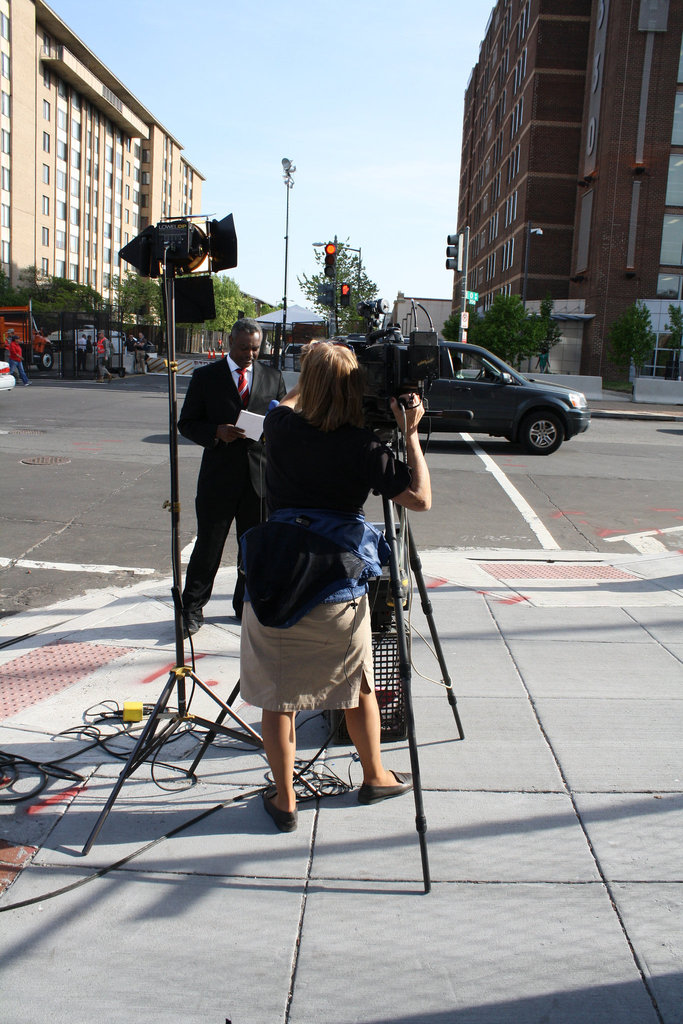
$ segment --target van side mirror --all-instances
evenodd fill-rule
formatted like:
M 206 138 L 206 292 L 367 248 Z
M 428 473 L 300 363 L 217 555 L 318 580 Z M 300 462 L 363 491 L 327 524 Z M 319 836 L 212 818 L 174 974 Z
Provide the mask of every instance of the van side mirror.
M 506 372 L 501 372 L 501 382 L 505 384 L 512 384 L 514 381 L 514 379 L 510 373 Z

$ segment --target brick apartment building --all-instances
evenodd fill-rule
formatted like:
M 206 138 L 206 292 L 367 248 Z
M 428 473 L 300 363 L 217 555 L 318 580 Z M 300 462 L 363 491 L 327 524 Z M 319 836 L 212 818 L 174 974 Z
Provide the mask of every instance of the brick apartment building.
M 666 327 L 669 303 L 682 300 L 683 261 L 683 3 L 666 0 L 499 0 L 492 12 L 465 95 L 458 231 L 470 230 L 468 289 L 479 293 L 479 310 L 486 311 L 496 294 L 520 294 L 533 309 L 548 292 L 553 298 L 564 336 L 554 369 L 609 376 L 608 334 L 612 322 L 637 299 L 643 300 L 650 310 L 658 344 L 646 372 L 663 374 L 670 355 Z M 456 274 L 453 306 L 460 308 L 461 282 Z
M 0 131 L 0 262 L 13 284 L 23 269 L 34 265 L 39 272 L 91 285 L 107 299 L 112 297 L 112 284 L 127 267 L 119 261 L 118 250 L 148 225 L 166 217 L 197 213 L 201 206 L 202 175 L 183 157 L 181 145 L 42 0 L 0 0 L 0 78 L 1 100 Z

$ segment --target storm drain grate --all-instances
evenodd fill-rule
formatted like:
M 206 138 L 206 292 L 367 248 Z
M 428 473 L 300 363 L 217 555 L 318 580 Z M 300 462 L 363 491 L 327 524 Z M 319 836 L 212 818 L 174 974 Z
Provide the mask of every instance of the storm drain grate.
M 21 459 L 21 464 L 33 466 L 56 465 L 61 465 L 70 463 L 71 459 L 66 457 L 54 456 L 35 456 Z
M 612 566 L 592 565 L 579 565 L 564 563 L 502 563 L 478 563 L 480 567 L 494 577 L 500 580 L 515 579 L 563 579 L 622 580 L 633 580 L 638 578 Z
M 0 690 L 0 718 L 7 718 L 43 700 L 80 681 L 94 671 L 131 652 L 134 648 L 97 645 L 85 643 L 66 643 L 49 645 L 21 656 L 3 666 Z
M 9 432 L 11 435 L 34 436 L 43 435 L 48 432 L 44 430 L 34 429 L 17 429 Z

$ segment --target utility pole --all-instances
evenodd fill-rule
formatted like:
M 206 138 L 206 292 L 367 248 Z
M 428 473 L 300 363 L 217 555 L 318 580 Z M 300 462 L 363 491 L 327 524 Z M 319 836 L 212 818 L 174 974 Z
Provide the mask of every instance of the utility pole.
M 461 319 L 459 337 L 460 342 L 467 341 L 467 334 L 469 314 L 467 307 L 467 290 L 468 268 L 469 240 L 469 227 L 465 226 L 464 232 L 461 236 L 462 252 L 461 302 Z

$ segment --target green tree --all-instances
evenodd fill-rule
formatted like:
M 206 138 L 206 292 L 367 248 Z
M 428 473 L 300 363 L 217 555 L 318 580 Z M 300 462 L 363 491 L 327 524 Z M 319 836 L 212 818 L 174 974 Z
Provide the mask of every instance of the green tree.
M 541 300 L 539 312 L 527 318 L 533 322 L 529 325 L 538 341 L 537 349 L 533 354 L 537 356 L 537 365 L 542 371 L 547 371 L 549 367 L 549 354 L 551 350 L 561 339 L 562 333 L 556 321 L 552 319 L 552 312 L 554 304 L 552 297 L 548 294 Z
M 367 275 L 361 263 L 359 254 L 345 247 L 345 243 L 339 243 L 337 254 L 337 288 L 336 303 L 338 323 L 337 330 L 340 335 L 364 329 L 364 325 L 357 312 L 357 304 L 374 300 L 378 295 L 378 287 Z M 299 286 L 307 301 L 307 305 L 326 318 L 330 316 L 331 308 L 319 302 L 318 295 L 320 285 L 333 281 L 324 275 L 324 250 L 316 249 L 315 258 L 319 271 L 310 276 L 305 274 L 297 278 Z M 351 300 L 349 307 L 341 307 L 340 302 L 340 287 L 343 282 L 348 282 L 351 286 Z
M 665 330 L 670 332 L 671 349 L 681 349 L 683 342 L 683 309 L 677 305 L 669 304 L 668 309 L 669 319 L 670 323 L 665 325 Z
M 650 312 L 641 300 L 637 300 L 625 310 L 623 314 L 614 321 L 609 331 L 610 354 L 616 364 L 628 370 L 632 361 L 634 363 L 636 376 L 640 375 L 640 370 L 650 355 L 655 345 L 655 335 L 652 329 Z
M 249 317 L 254 317 L 256 313 L 253 300 L 244 294 L 232 278 L 225 276 L 213 275 L 214 297 L 216 309 L 216 318 L 206 322 L 207 329 L 229 333 L 240 312 Z
M 460 337 L 460 312 L 453 312 L 446 320 L 443 325 L 441 333 L 447 341 L 458 342 Z M 476 316 L 473 314 L 471 320 Z
M 522 360 L 530 358 L 538 352 L 543 327 L 539 316 L 533 317 L 527 316 L 524 305 L 520 297 L 516 295 L 508 296 L 496 295 L 492 304 L 483 316 L 470 318 L 470 326 L 468 332 L 468 341 L 485 347 L 508 363 L 519 366 Z
M 144 277 L 131 270 L 126 270 L 125 275 L 114 283 L 115 305 L 118 307 L 121 321 L 132 323 L 136 322 L 148 325 L 159 325 L 163 319 L 163 304 L 160 280 Z
M 20 272 L 20 286 L 14 293 L 18 300 L 16 304 L 26 305 L 31 302 L 34 313 L 58 312 L 67 311 L 92 313 L 103 307 L 104 303 L 101 295 L 92 287 L 59 277 L 41 275 L 33 265 Z

